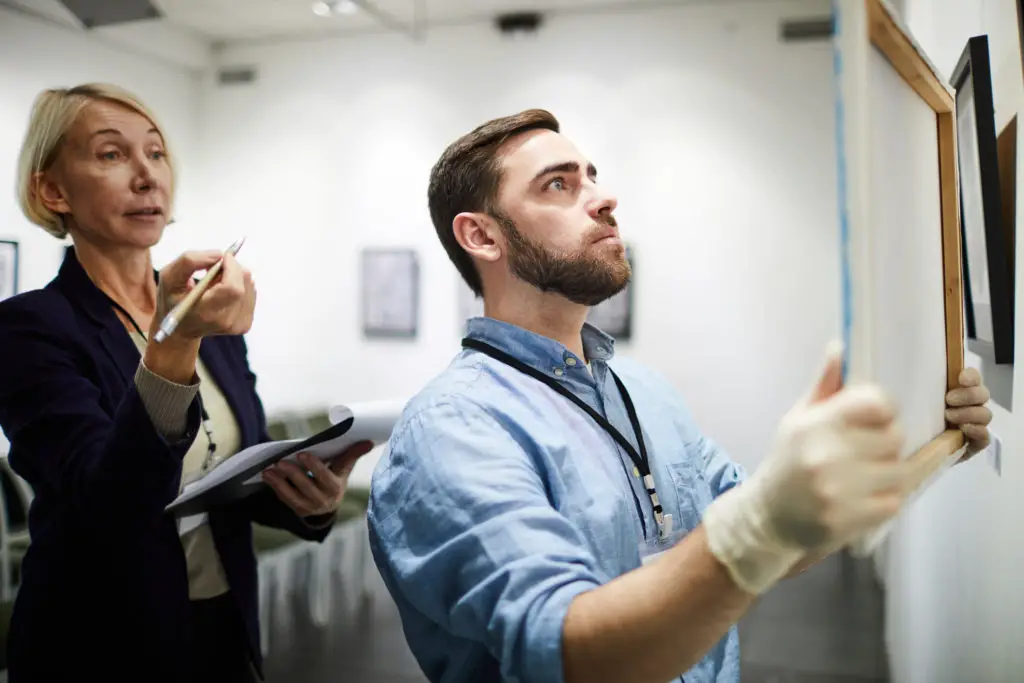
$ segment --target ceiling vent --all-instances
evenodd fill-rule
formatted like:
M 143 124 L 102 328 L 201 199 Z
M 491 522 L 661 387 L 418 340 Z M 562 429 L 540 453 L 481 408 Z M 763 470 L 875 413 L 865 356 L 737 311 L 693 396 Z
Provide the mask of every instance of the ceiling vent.
M 220 85 L 228 86 L 249 84 L 255 82 L 257 78 L 257 71 L 255 67 L 246 67 L 229 67 L 218 70 L 217 75 L 217 80 Z
M 162 12 L 148 0 L 61 0 L 62 4 L 78 19 L 85 28 L 89 29 L 115 25 L 143 20 L 163 18 Z
M 783 42 L 800 42 L 830 40 L 834 32 L 834 26 L 832 17 L 823 17 L 783 21 L 780 26 L 780 36 Z
M 539 28 L 543 22 L 543 16 L 540 12 L 526 11 L 520 12 L 512 12 L 500 14 L 495 18 L 495 25 L 501 33 L 506 35 L 513 34 L 535 33 Z

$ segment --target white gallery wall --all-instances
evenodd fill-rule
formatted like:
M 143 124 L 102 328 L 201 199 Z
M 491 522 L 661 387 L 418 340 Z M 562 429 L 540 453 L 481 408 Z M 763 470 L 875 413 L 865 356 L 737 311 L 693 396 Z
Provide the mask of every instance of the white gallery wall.
M 887 639 L 894 683 L 959 683 L 963 681 L 998 682 L 1018 680 L 1024 667 L 1024 653 L 1019 646 L 1024 636 L 1024 584 L 1017 569 L 1024 563 L 1024 502 L 1019 494 L 1024 483 L 1024 463 L 1021 459 L 1020 417 L 993 403 L 993 429 L 1003 441 L 1001 476 L 983 455 L 945 475 L 904 513 L 890 541 L 887 556 Z M 989 35 L 997 133 L 1020 111 L 1024 96 L 1015 0 L 906 0 L 902 9 L 909 28 L 937 68 L 949 78 L 970 36 Z M 1024 363 L 1016 363 L 1013 406 L 1020 406 Z M 968 351 L 967 364 L 980 367 L 980 359 Z M 1016 330 L 1024 329 L 1024 320 L 1017 306 Z M 1018 265 L 1017 300 L 1024 296 Z M 1018 199 L 1018 236 L 1024 219 Z M 1024 156 L 1024 150 L 1018 150 L 1018 169 Z M 1018 170 L 1018 195 L 1024 174 Z M 1015 263 L 1022 263 L 1020 249 Z
M 826 343 L 838 330 L 838 274 L 830 49 L 827 41 L 789 45 L 778 40 L 780 18 L 827 14 L 827 1 L 686 7 L 551 19 L 534 38 L 504 41 L 490 25 L 431 30 L 423 44 L 391 35 L 226 48 L 217 59 L 223 67 L 256 67 L 256 83 L 238 86 L 206 85 L 201 146 L 203 246 L 227 244 L 242 232 L 249 236 L 241 258 L 254 269 L 260 304 L 250 340 L 250 354 L 268 410 L 338 401 L 408 396 L 441 370 L 459 349 L 458 276 L 438 242 L 426 208 L 428 171 L 447 144 L 482 121 L 531 107 L 549 108 L 599 169 L 601 181 L 617 192 L 621 229 L 636 251 L 634 340 L 619 349 L 661 369 L 685 395 L 701 426 L 737 458 L 752 466 L 761 458 L 779 418 L 817 372 Z M 420 253 L 420 336 L 414 341 L 367 341 L 360 334 L 359 250 L 371 246 L 413 247 Z

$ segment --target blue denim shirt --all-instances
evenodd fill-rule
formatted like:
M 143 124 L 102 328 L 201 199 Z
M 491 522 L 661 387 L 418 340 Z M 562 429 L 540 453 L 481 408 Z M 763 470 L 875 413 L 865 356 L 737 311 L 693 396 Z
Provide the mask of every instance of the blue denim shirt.
M 431 681 L 449 683 L 496 681 L 562 682 L 561 626 L 572 599 L 642 565 L 639 548 L 644 539 L 634 496 L 640 501 L 650 539 L 656 533 L 650 501 L 627 453 L 587 413 L 543 383 L 478 351 L 464 349 L 451 364 L 409 402 L 373 475 L 368 520 L 372 552 L 383 579 L 398 607 L 410 649 Z M 469 337 L 482 340 L 563 382 L 637 446 L 625 407 L 608 367 L 612 367 L 627 389 L 639 417 L 660 501 L 678 529 L 693 530 L 711 499 L 741 481 L 743 472 L 698 431 L 677 393 L 663 378 L 633 362 L 613 356 L 613 339 L 588 324 L 583 331 L 583 348 L 591 366 L 555 341 L 493 319 L 477 317 L 469 322 Z M 686 683 L 739 683 L 739 648 L 735 626 L 696 666 L 682 675 Z

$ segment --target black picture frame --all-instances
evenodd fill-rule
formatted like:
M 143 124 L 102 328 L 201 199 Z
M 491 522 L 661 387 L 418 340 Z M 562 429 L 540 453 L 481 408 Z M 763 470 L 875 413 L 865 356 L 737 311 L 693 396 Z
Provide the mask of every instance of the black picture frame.
M 988 36 L 980 35 L 969 39 L 953 72 L 951 83 L 956 93 L 957 137 L 960 203 L 962 277 L 967 343 L 971 351 L 998 364 L 1012 364 L 1014 355 L 1014 277 L 1006 234 L 1002 225 L 1002 206 Z
M 636 275 L 636 268 L 635 249 L 631 244 L 625 246 L 627 259 L 633 272 L 630 281 L 623 290 L 614 296 L 591 308 L 587 321 L 611 336 L 617 341 L 629 342 L 632 338 L 634 330 L 633 312 L 634 306 L 634 286 Z
M 19 293 L 20 244 L 16 240 L 0 240 L 0 301 L 15 295 Z
M 399 248 L 367 248 L 361 252 L 362 327 L 364 337 L 372 339 L 414 339 L 418 333 L 419 295 L 419 279 L 420 271 L 417 253 L 413 249 Z

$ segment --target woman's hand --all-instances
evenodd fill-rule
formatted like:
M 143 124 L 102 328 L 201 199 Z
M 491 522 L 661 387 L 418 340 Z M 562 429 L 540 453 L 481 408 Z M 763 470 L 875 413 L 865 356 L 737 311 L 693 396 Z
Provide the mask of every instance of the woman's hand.
M 171 336 L 184 340 L 198 340 L 204 337 L 219 335 L 239 335 L 248 332 L 252 324 L 256 298 L 256 291 L 251 273 L 240 265 L 232 255 L 213 250 L 184 253 L 161 271 L 157 295 L 157 306 L 150 332 L 155 332 L 169 311 L 195 287 L 194 275 L 196 271 L 208 269 L 224 258 L 220 273 L 179 324 Z
M 184 253 L 160 271 L 156 310 L 150 326 L 149 337 L 151 341 L 167 313 L 195 286 L 193 275 L 196 271 L 208 269 L 223 257 L 224 263 L 217 277 L 178 325 L 175 331 L 160 343 L 148 342 L 142 363 L 152 372 L 176 384 L 189 384 L 193 382 L 201 339 L 206 336 L 243 334 L 249 330 L 252 324 L 256 295 L 251 273 L 240 266 L 233 256 L 217 251 L 197 251 Z
M 308 517 L 333 513 L 341 502 L 347 489 L 348 479 L 357 460 L 374 448 L 372 442 L 367 441 L 353 445 L 326 464 L 318 458 L 305 453 L 300 453 L 298 459 L 301 466 L 283 459 L 262 473 L 262 478 L 274 491 L 280 500 L 302 517 Z

